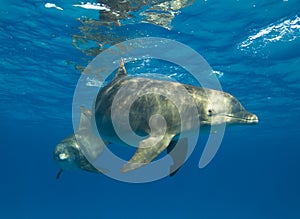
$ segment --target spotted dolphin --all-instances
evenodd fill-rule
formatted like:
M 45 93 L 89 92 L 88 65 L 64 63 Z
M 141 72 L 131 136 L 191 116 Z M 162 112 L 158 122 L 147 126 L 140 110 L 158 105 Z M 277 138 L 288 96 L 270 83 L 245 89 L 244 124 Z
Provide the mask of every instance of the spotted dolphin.
M 73 134 L 61 141 L 56 147 L 54 151 L 53 157 L 55 161 L 60 168 L 60 170 L 57 175 L 57 180 L 63 171 L 68 170 L 81 169 L 89 172 L 102 173 L 107 172 L 108 170 L 94 167 L 90 162 L 94 161 L 100 156 L 103 151 L 105 147 L 105 143 L 99 139 L 100 138 L 95 134 L 93 132 L 91 121 L 93 115 L 92 111 L 89 110 L 81 106 L 81 113 L 79 127 L 77 131 Z M 87 160 L 86 154 L 89 155 Z

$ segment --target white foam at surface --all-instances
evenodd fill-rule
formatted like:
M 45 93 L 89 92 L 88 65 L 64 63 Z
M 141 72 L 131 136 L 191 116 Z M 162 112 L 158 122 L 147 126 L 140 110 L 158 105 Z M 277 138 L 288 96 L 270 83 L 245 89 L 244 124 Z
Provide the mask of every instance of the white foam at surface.
M 45 6 L 47 8 L 55 8 L 59 10 L 63 10 L 64 9 L 58 6 L 55 5 L 57 4 L 51 3 L 46 3 Z
M 224 73 L 220 71 L 212 70 L 213 71 L 209 74 L 211 75 L 215 74 L 218 78 L 221 78 L 224 74 Z
M 85 9 L 100 10 L 110 11 L 110 8 L 107 6 L 103 4 L 97 3 L 92 3 L 86 2 L 88 3 L 75 4 L 72 6 L 76 7 L 80 7 Z
M 296 15 L 294 19 L 288 19 L 281 22 L 277 24 L 275 23 L 271 24 L 265 28 L 262 29 L 255 34 L 249 37 L 239 45 L 240 50 L 241 49 L 249 47 L 255 40 L 260 40 L 266 44 L 270 42 L 275 42 L 280 40 L 285 41 L 290 41 L 295 40 L 295 39 L 300 37 L 300 33 L 296 31 L 300 31 L 300 18 Z
M 103 84 L 103 82 L 93 78 L 88 77 L 87 80 L 86 86 L 93 87 L 101 87 Z

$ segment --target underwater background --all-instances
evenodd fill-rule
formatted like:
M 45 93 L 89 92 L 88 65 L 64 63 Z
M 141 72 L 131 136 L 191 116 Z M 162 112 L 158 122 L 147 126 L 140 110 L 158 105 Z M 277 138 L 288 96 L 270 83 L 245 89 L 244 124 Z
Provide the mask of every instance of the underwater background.
M 1 170 L 0 191 L 0 218 L 201 218 L 206 219 L 229 218 L 245 219 L 249 218 L 296 219 L 300 218 L 300 78 L 300 0 L 272 0 L 260 1 L 226 0 L 170 1 L 176 6 L 164 8 L 161 1 L 135 1 L 134 9 L 119 20 L 105 15 L 105 7 L 116 1 L 102 1 L 106 6 L 89 4 L 71 0 L 58 1 L 18 0 L 12 1 L 0 0 L 0 71 L 0 88 L 1 100 L 0 116 L 1 126 L 0 166 Z M 72 118 L 72 101 L 74 90 L 83 68 L 98 54 L 110 46 L 127 39 L 146 36 L 163 37 L 186 44 L 201 54 L 212 67 L 217 75 L 224 91 L 231 93 L 241 101 L 245 108 L 259 117 L 259 124 L 254 126 L 237 126 L 227 128 L 220 148 L 214 159 L 203 170 L 197 167 L 205 142 L 205 134 L 201 135 L 195 151 L 175 176 L 144 184 L 133 184 L 120 182 L 103 175 L 79 171 L 65 172 L 58 181 L 56 175 L 59 169 L 53 161 L 53 150 L 62 139 L 73 133 Z M 193 83 L 183 71 L 155 62 L 150 67 L 145 60 L 142 71 L 157 69 L 183 83 Z M 141 69 L 129 64 L 128 73 L 133 75 Z

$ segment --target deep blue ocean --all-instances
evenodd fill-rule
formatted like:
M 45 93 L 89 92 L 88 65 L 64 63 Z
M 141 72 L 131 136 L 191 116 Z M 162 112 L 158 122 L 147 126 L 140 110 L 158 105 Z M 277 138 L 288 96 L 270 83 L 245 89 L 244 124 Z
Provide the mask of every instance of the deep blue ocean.
M 99 18 L 99 11 L 72 6 L 83 4 L 75 0 L 54 0 L 44 1 L 34 0 L 12 1 L 0 0 L 0 85 L 1 103 L 0 116 L 1 126 L 0 166 L 1 170 L 0 191 L 0 218 L 60 218 L 152 218 L 245 219 L 300 219 L 300 213 L 300 67 L 300 0 L 286 0 L 246 1 L 240 0 L 197 0 L 191 4 L 176 10 L 175 16 L 168 25 L 156 25 L 144 22 L 139 13 L 148 8 L 147 3 L 130 18 L 121 19 L 119 24 L 92 30 L 85 28 L 82 20 L 90 19 L 96 22 Z M 74 132 L 72 124 L 72 104 L 74 91 L 81 74 L 80 69 L 96 56 L 93 49 L 102 44 L 107 48 L 123 40 L 146 36 L 161 37 L 178 41 L 192 48 L 203 56 L 216 73 L 224 91 L 231 93 L 242 102 L 245 108 L 259 117 L 259 124 L 252 126 L 236 126 L 227 128 L 220 148 L 213 160 L 203 169 L 197 167 L 202 152 L 206 134 L 201 135 L 195 151 L 175 176 L 148 183 L 127 183 L 118 181 L 103 175 L 80 171 L 65 172 L 58 181 L 56 175 L 59 169 L 53 160 L 53 150 L 62 139 Z M 158 62 L 156 66 L 145 66 L 151 69 L 162 68 L 165 75 L 172 75 L 182 83 L 192 83 L 188 76 Z M 127 71 L 134 75 L 141 67 L 133 67 Z M 99 41 L 95 42 L 93 37 L 100 33 Z M 46 3 L 53 3 L 56 7 L 46 7 Z

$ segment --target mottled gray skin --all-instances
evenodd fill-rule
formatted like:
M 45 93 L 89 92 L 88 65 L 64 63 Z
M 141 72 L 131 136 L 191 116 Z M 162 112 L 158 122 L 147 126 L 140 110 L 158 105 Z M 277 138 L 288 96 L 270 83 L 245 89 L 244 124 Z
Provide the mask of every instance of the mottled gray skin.
M 192 121 L 199 120 L 201 126 L 208 126 L 221 124 L 225 123 L 230 124 L 256 124 L 258 120 L 257 116 L 251 113 L 247 112 L 238 100 L 230 94 L 220 91 L 188 85 L 182 84 L 175 82 L 155 80 L 147 78 L 133 77 L 129 77 L 126 72 L 123 62 L 121 62 L 118 72 L 113 81 L 101 90 L 97 97 L 95 105 L 95 117 L 98 130 L 102 137 L 104 139 L 111 143 L 124 144 L 117 134 L 112 123 L 112 110 L 118 112 L 122 117 L 124 105 L 133 101 L 134 95 L 145 90 L 151 91 L 148 94 L 139 96 L 132 104 L 129 113 L 130 126 L 135 133 L 145 137 L 145 139 L 139 142 L 138 148 L 135 154 L 121 170 L 122 172 L 126 172 L 142 166 L 150 162 L 162 152 L 177 136 L 183 132 L 188 132 L 196 128 Z M 198 111 L 196 118 L 190 118 L 182 124 L 179 116 L 183 113 L 188 114 L 191 109 L 191 103 L 188 99 L 189 96 L 192 99 Z M 161 130 L 159 125 L 152 125 L 149 123 L 151 116 L 159 114 L 165 119 L 166 126 L 166 130 Z M 123 101 L 112 109 L 113 101 L 120 90 L 126 86 L 126 92 L 123 96 Z M 180 103 L 176 105 L 165 96 L 172 95 Z M 124 127 L 123 133 L 128 132 L 127 127 Z M 185 92 L 177 92 L 184 87 Z M 156 139 L 160 139 L 157 143 Z M 161 95 L 162 93 L 167 95 Z

